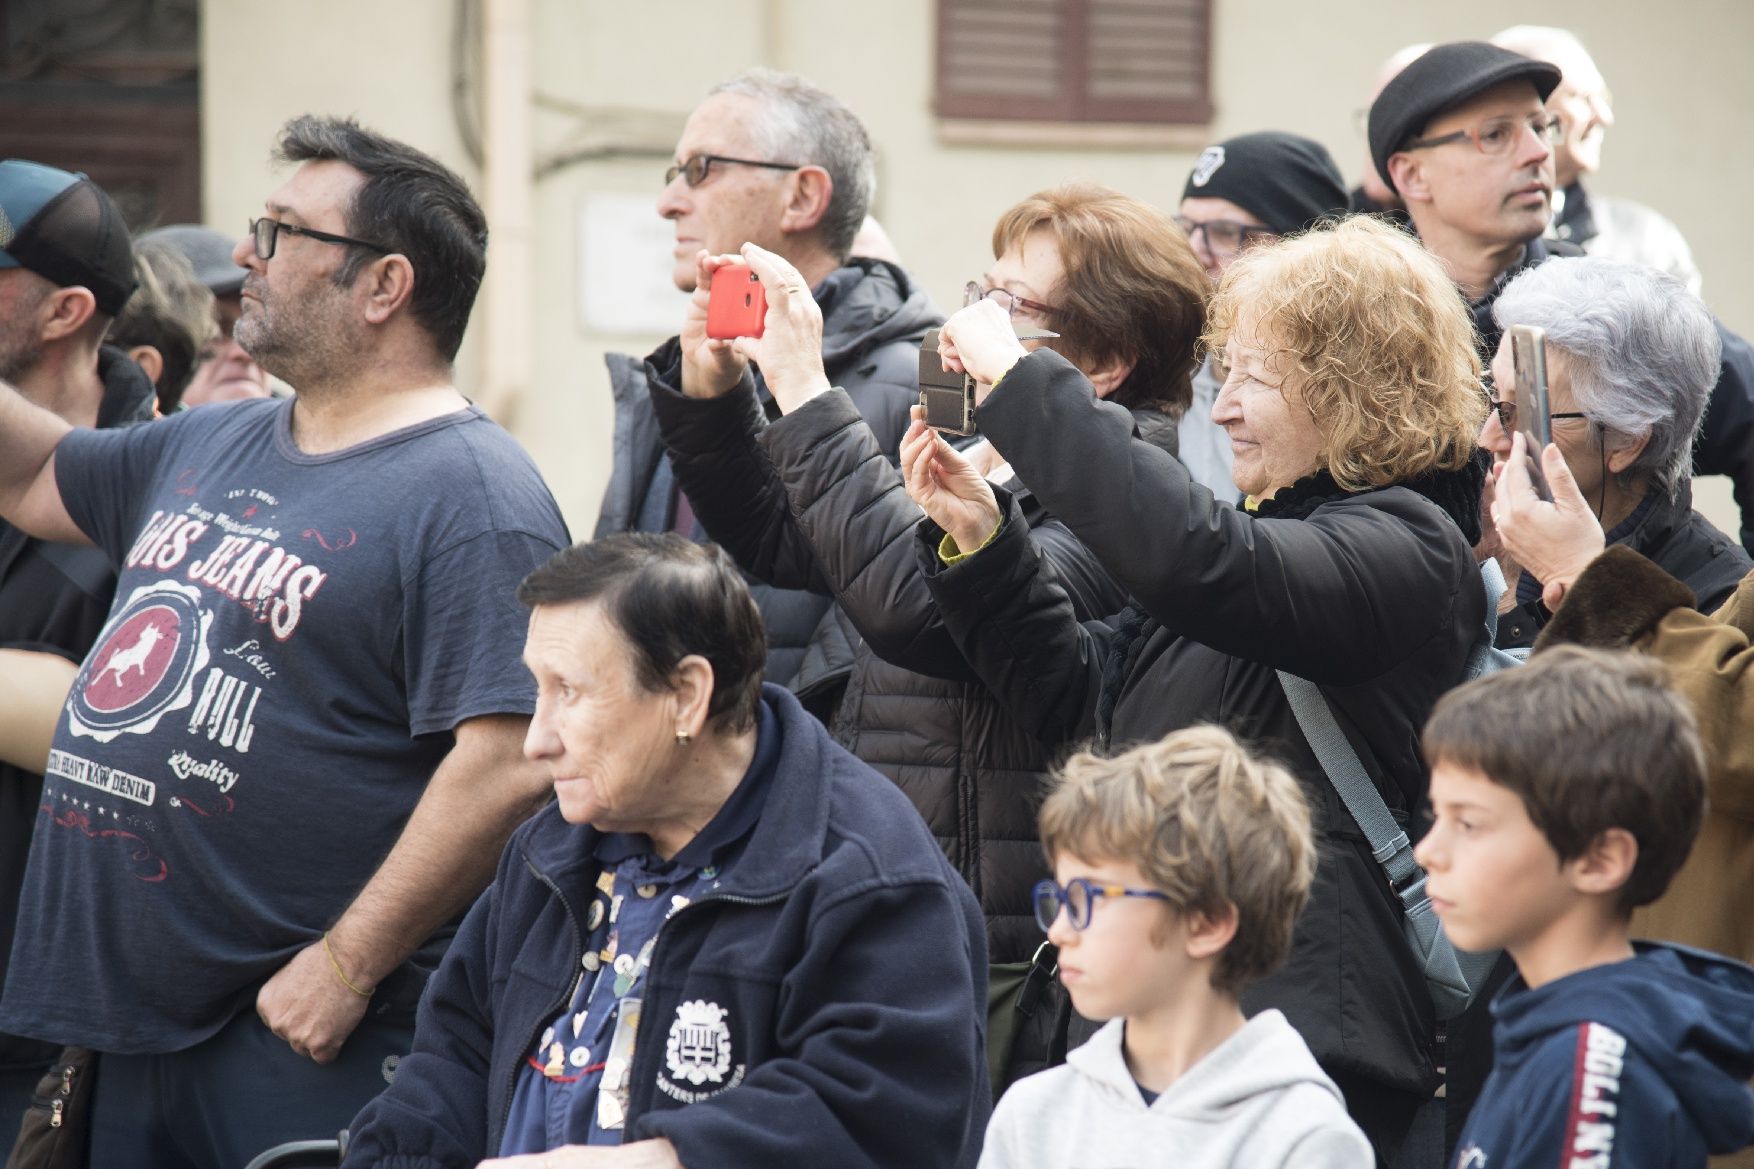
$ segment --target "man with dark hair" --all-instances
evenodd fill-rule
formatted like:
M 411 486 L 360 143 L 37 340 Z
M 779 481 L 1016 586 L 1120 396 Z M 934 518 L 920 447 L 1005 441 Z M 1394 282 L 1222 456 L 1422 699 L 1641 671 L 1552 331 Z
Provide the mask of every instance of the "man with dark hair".
M 502 841 L 547 793 L 541 774 L 518 758 L 534 695 L 519 658 L 515 582 L 568 541 L 557 508 L 527 455 L 454 387 L 451 362 L 484 261 L 485 223 L 460 180 L 424 155 L 347 122 L 300 118 L 288 126 L 279 155 L 304 162 L 274 194 L 233 258 L 247 269 L 236 336 L 268 369 L 299 387 L 297 398 L 249 400 L 110 435 L 75 428 L 0 387 L 0 513 L 38 536 L 95 543 L 121 567 L 116 606 L 74 683 L 53 743 L 21 905 L 17 954 L 0 1001 L 0 1028 L 103 1052 L 94 1101 L 91 1164 L 110 1167 L 236 1166 L 279 1141 L 333 1134 L 381 1087 L 411 1040 L 411 1009 L 457 918 L 487 881 Z
M 119 213 L 103 190 L 83 176 L 20 160 L 0 162 L 0 355 L 0 375 L 31 401 L 73 425 L 112 427 L 152 417 L 153 389 L 142 370 L 122 352 L 102 343 L 112 318 L 127 302 L 134 278 L 128 234 Z M 96 549 L 42 542 L 0 519 L 0 676 L 10 681 L 36 669 L 62 680 L 90 647 L 108 611 L 115 586 L 114 570 Z M 8 964 L 17 907 L 42 787 L 40 755 L 31 768 L 0 763 L 0 979 Z M 0 1148 L 8 1147 L 38 1078 L 57 1052 L 55 1045 L 0 1033 Z M 26 692 L 43 700 L 31 718 L 51 722 L 61 699 L 52 686 L 31 685 Z
M 855 115 L 833 96 L 793 75 L 757 68 L 715 87 L 687 120 L 657 205 L 658 213 L 675 224 L 674 281 L 683 292 L 694 290 L 697 254 L 730 254 L 749 241 L 783 256 L 802 273 L 823 313 L 822 351 L 830 381 L 845 389 L 891 460 L 896 457 L 911 405 L 918 400 L 918 350 L 926 331 L 944 319 L 928 296 L 897 264 L 850 254 L 875 193 L 875 172 L 869 136 Z M 616 414 L 612 472 L 594 533 L 675 530 L 695 540 L 705 539 L 688 498 L 680 491 L 659 437 L 641 359 L 614 353 L 608 357 Z M 851 655 L 812 653 L 805 675 L 799 672 L 830 603 L 828 597 L 751 582 L 769 638 L 767 679 L 778 684 L 834 693 L 833 679 L 844 677 Z M 756 370 L 758 396 L 770 420 L 780 413 Z M 836 643 L 825 636 L 814 641 L 816 650 Z
M 1455 42 L 1436 46 L 1414 60 L 1379 92 L 1369 112 L 1370 149 L 1378 171 L 1401 195 L 1418 236 L 1450 268 L 1475 317 L 1484 361 L 1497 350 L 1501 331 L 1492 310 L 1499 293 L 1515 275 L 1556 255 L 1579 255 L 1574 244 L 1542 238 L 1552 220 L 1555 156 L 1565 125 L 1545 104 L 1561 83 L 1560 68 L 1484 42 Z M 1731 478 L 1743 516 L 1742 543 L 1754 551 L 1754 348 L 1718 323 L 1723 359 L 1694 454 L 1695 474 L 1722 474 Z

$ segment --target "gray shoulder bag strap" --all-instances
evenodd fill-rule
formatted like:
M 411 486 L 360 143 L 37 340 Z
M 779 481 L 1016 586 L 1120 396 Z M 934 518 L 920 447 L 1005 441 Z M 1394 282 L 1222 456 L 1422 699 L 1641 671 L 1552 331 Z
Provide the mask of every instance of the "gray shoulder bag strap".
M 1457 950 L 1447 939 L 1425 893 L 1426 873 L 1414 860 L 1412 843 L 1395 819 L 1336 720 L 1324 696 L 1314 683 L 1281 670 L 1277 672 L 1295 718 L 1334 789 L 1367 839 L 1373 854 L 1403 906 L 1406 937 L 1423 968 L 1437 1017 L 1449 1020 L 1462 1012 L 1486 978 L 1498 956 L 1496 951 L 1478 954 Z

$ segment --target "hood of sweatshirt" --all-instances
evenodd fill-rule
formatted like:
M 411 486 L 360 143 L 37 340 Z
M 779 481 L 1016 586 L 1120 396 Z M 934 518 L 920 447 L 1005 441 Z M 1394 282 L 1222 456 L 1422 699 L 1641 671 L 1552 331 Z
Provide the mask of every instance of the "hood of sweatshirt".
M 1304 1084 L 1314 1086 L 1343 1105 L 1342 1096 L 1281 1012 L 1271 1008 L 1251 1017 L 1245 1026 L 1183 1073 L 1149 1108 L 1154 1113 L 1171 1114 L 1202 1122 L 1222 1123 L 1251 1109 L 1260 1096 Z M 1128 1097 L 1144 1109 L 1138 1086 L 1127 1067 L 1122 1049 L 1123 1020 L 1111 1020 L 1086 1043 L 1068 1053 L 1067 1062 L 1076 1072 Z
M 928 294 L 900 267 L 879 260 L 852 258 L 814 290 L 824 318 L 822 349 L 824 365 L 832 371 L 881 345 L 902 339 L 918 344 L 928 330 L 942 324 L 944 318 Z
M 1747 1084 L 1754 1075 L 1754 968 L 1718 955 L 1673 945 L 1639 942 L 1635 959 L 1588 969 L 1530 990 L 1518 975 L 1494 999 L 1496 1062 L 1508 1071 L 1529 1057 L 1554 1033 L 1593 1021 L 1614 1029 L 1662 1077 L 1714 1153 L 1733 1151 L 1754 1142 L 1754 1093 Z

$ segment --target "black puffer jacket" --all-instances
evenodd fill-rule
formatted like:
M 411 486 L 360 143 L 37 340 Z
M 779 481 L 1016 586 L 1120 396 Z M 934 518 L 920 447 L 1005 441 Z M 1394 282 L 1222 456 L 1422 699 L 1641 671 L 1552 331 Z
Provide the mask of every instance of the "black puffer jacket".
M 823 357 L 830 378 L 847 389 L 860 414 L 893 453 L 908 424 L 908 409 L 917 399 L 917 354 L 925 333 L 944 319 L 929 297 L 901 268 L 881 261 L 853 258 L 814 290 L 824 316 Z M 673 480 L 646 391 L 644 361 L 620 353 L 607 357 L 615 403 L 612 469 L 592 538 L 623 531 L 661 531 L 671 527 Z M 789 687 L 829 604 L 826 598 L 751 580 L 751 588 L 768 630 L 767 680 Z M 777 414 L 769 396 L 757 384 L 765 409 Z
M 1120 646 L 1107 625 L 1081 625 L 1014 507 L 993 544 L 947 570 L 936 555 L 936 526 L 921 523 L 915 551 L 944 619 L 987 685 L 1051 745 L 1096 737 L 1118 749 L 1202 722 L 1220 723 L 1287 762 L 1310 798 L 1320 847 L 1318 877 L 1285 968 L 1243 994 L 1246 1009 L 1276 1006 L 1294 1023 L 1380 1149 L 1434 1086 L 1431 1003 L 1402 933 L 1401 908 L 1294 721 L 1275 669 L 1315 680 L 1391 809 L 1414 809 L 1427 787 L 1417 734 L 1436 698 L 1457 680 L 1484 614 L 1485 597 L 1470 546 L 1476 538 L 1480 464 L 1406 485 L 1346 495 L 1323 473 L 1281 492 L 1255 516 L 1216 502 L 1176 461 L 1131 438 L 1127 414 L 1095 400 L 1085 379 L 1056 355 L 1037 352 L 1014 368 L 977 414 L 979 425 L 1043 501 L 1107 567 L 1149 616 L 1122 622 L 1133 638 Z
M 1692 590 L 1699 610 L 1710 614 L 1727 600 L 1754 564 L 1744 549 L 1691 508 L 1691 483 L 1683 483 L 1673 501 L 1659 488 L 1653 488 L 1632 518 L 1631 530 L 1611 542 L 1636 551 Z M 1499 616 L 1496 643 L 1501 649 L 1532 646 L 1548 615 L 1540 601 L 1534 598 Z
M 810 654 L 797 684 L 803 692 L 845 668 L 847 682 L 832 729 L 843 746 L 895 782 L 909 797 L 982 903 L 994 962 L 1026 960 L 1042 940 L 1030 910 L 1030 887 L 1046 873 L 1034 822 L 1041 781 L 1051 761 L 1044 746 L 986 693 L 943 628 L 915 564 L 910 535 L 920 516 L 891 460 L 844 391 L 826 393 L 768 425 L 748 387 L 712 401 L 687 400 L 677 390 L 675 355 L 661 350 L 648 374 L 653 405 L 678 478 L 708 532 L 754 575 L 772 585 L 810 590 L 839 599 L 816 649 L 838 638 L 846 657 Z M 1101 616 L 1124 604 L 1124 593 L 1067 530 L 1020 490 L 1020 511 L 1083 618 Z M 1169 415 L 1145 415 L 1141 427 L 1173 450 L 1175 426 Z

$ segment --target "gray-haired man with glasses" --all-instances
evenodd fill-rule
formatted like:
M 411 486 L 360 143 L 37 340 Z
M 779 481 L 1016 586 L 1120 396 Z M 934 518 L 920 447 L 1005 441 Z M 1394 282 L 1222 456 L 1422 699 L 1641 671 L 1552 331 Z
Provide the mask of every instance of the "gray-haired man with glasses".
M 851 254 L 855 237 L 867 217 L 876 187 L 871 142 L 860 120 L 835 97 L 793 75 L 758 68 L 715 86 L 687 120 L 657 198 L 657 212 L 674 224 L 673 277 L 679 290 L 694 290 L 697 254 L 728 255 L 750 241 L 782 257 L 798 270 L 823 312 L 823 360 L 832 383 L 844 388 L 893 459 L 917 394 L 918 351 L 926 331 L 942 322 L 941 312 L 900 266 Z M 695 540 L 706 538 L 685 495 L 679 491 L 663 450 L 647 392 L 645 361 L 613 353 L 607 358 L 615 402 L 614 462 L 594 533 L 675 530 Z M 833 679 L 836 660 L 813 657 L 821 669 L 800 680 L 800 666 L 829 606 L 829 598 L 751 582 L 769 634 L 768 678 L 782 684 Z M 753 371 L 760 398 L 772 417 L 777 415 L 757 369 Z M 676 322 L 681 323 L 687 303 L 679 297 Z M 826 701 L 812 708 L 823 714 L 833 706 Z

